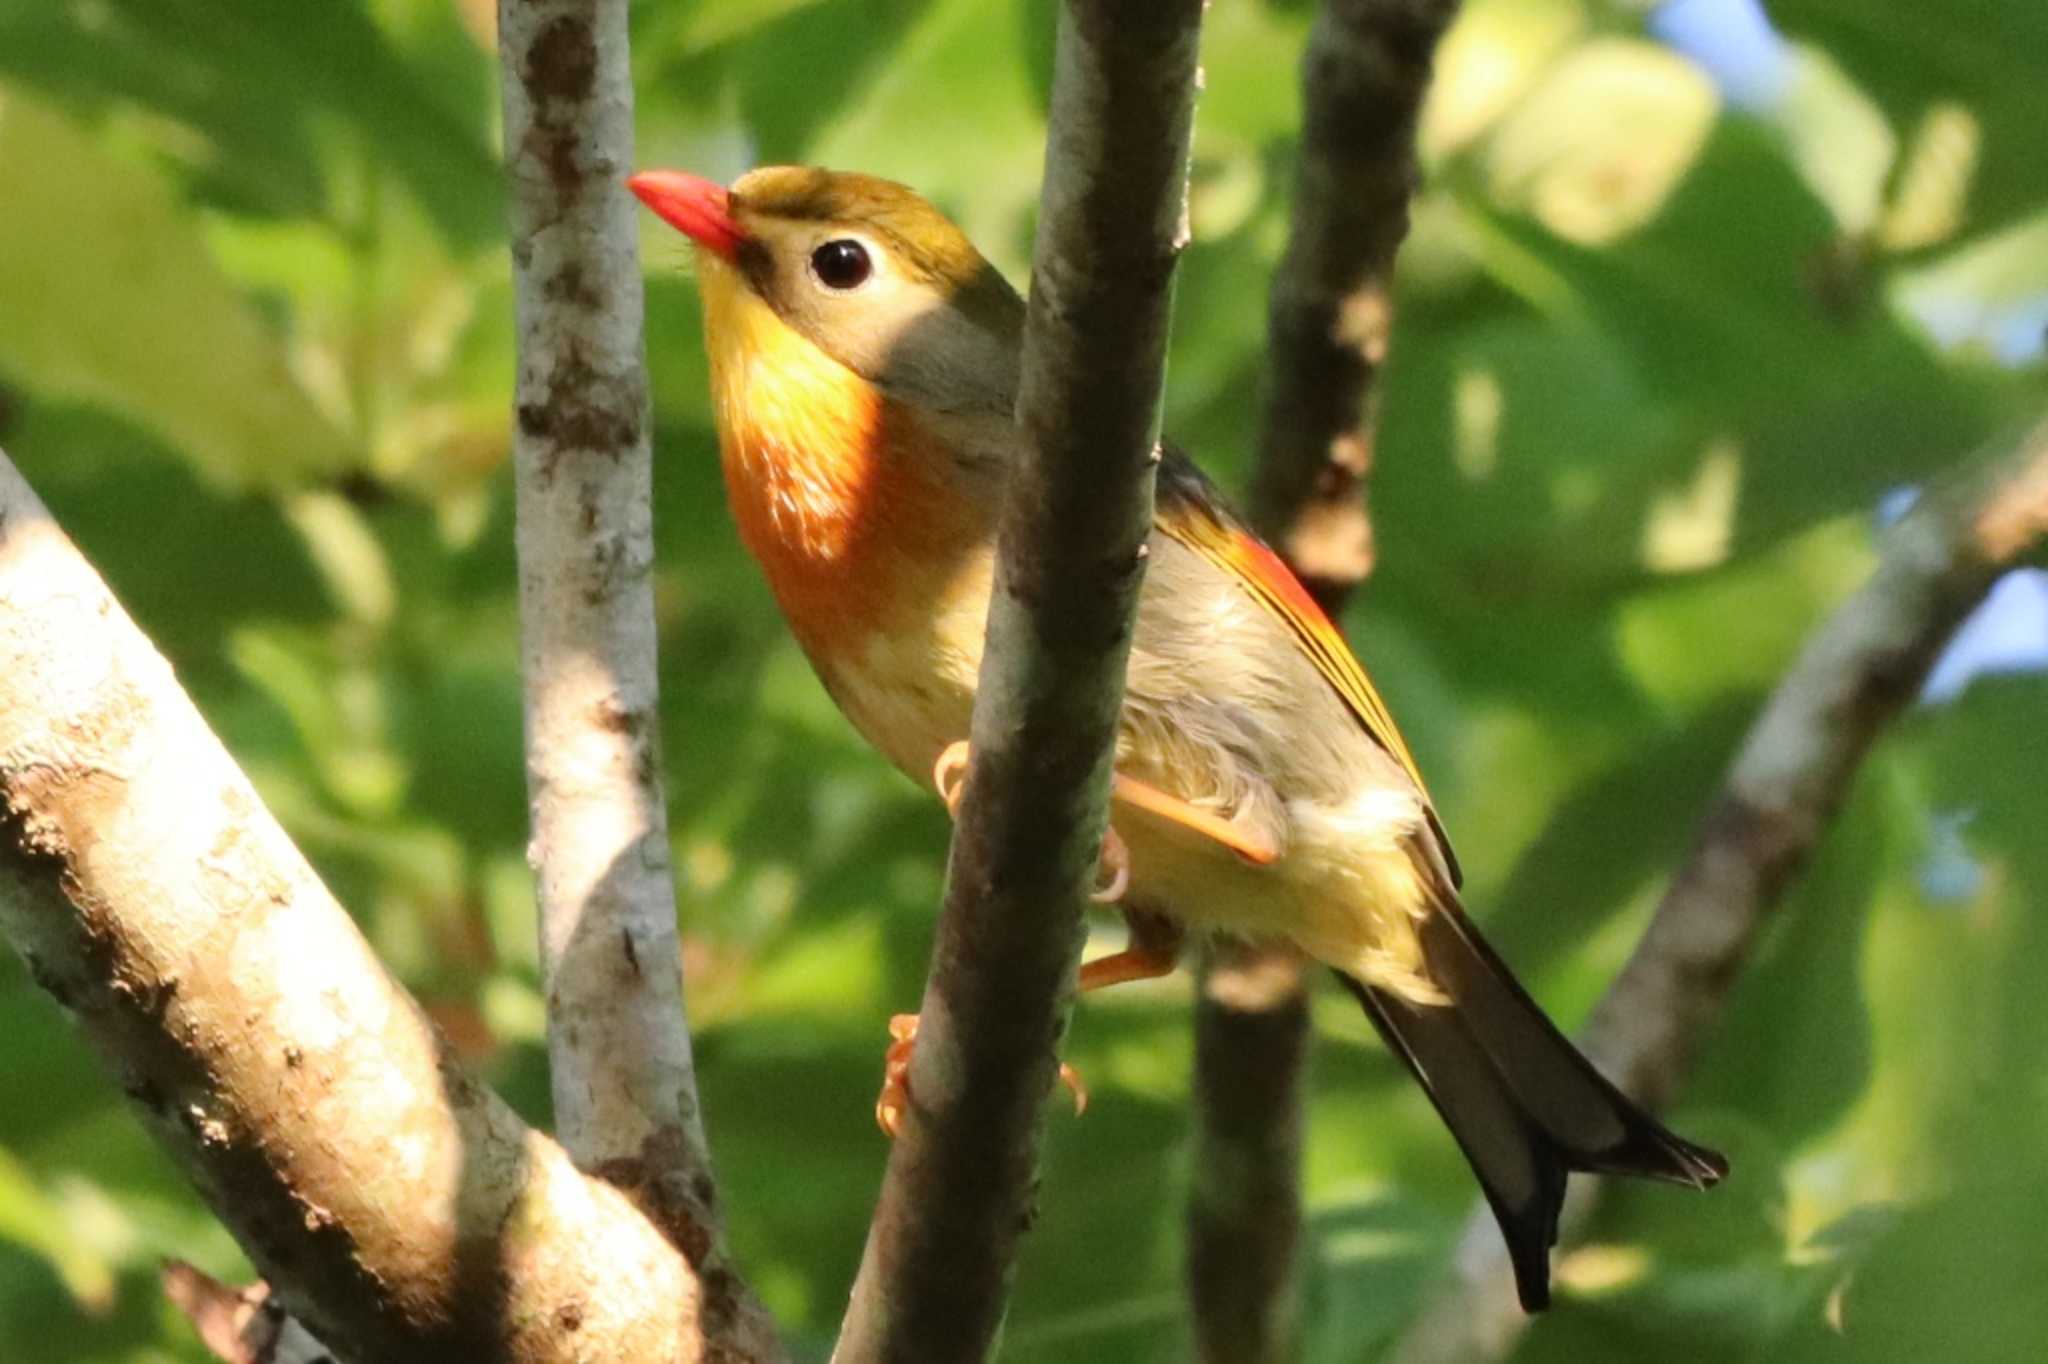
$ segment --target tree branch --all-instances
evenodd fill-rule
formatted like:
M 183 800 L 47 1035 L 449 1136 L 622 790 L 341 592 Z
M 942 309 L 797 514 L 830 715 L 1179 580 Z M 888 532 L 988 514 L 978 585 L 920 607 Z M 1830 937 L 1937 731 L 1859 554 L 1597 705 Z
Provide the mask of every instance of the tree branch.
M 909 1118 L 896 1142 L 835 1359 L 846 1364 L 983 1360 L 999 1329 L 1020 1233 L 1030 1220 L 1042 1104 L 1052 1083 L 1082 939 L 1082 914 L 1105 828 L 1111 757 L 1151 515 L 1172 274 L 1181 246 L 1201 0 L 1133 6 L 1106 0 L 1067 0 L 1060 12 L 1041 218 L 1036 239 L 1017 416 L 1023 438 L 1000 517 L 995 584 L 971 732 L 973 764 L 959 817 L 912 1070 Z
M 1373 539 L 1363 491 L 1371 460 L 1375 384 L 1391 330 L 1393 268 L 1418 175 L 1413 136 L 1437 41 L 1455 13 L 1457 0 L 1325 0 L 1303 58 L 1304 122 L 1289 244 L 1274 281 L 1268 315 L 1269 385 L 1252 500 L 1255 520 L 1333 617 L 1373 564 Z M 1289 1357 L 1295 1317 L 1302 1090 L 1308 1051 L 1308 1014 L 1298 955 L 1281 948 L 1222 944 L 1204 957 L 1196 1020 L 1196 1160 L 1189 1221 L 1189 1276 L 1198 1356 L 1209 1364 L 1261 1364 Z
M 499 32 L 519 342 L 515 460 L 528 778 L 555 1119 L 558 1135 L 579 1164 L 635 1192 L 678 1241 L 714 1232 L 713 1190 L 683 1009 L 679 947 L 659 758 L 655 630 L 652 601 L 651 464 L 642 334 L 643 299 L 631 202 L 618 183 L 631 162 L 631 95 L 625 0 L 501 0 Z
M 1298 1303 L 1298 1242 L 1302 1216 L 1300 1187 L 1306 1075 L 1310 1041 L 1309 1009 L 1300 954 L 1278 945 L 1218 943 L 1204 956 L 1196 1009 L 1194 1102 L 1195 1142 L 1187 1228 L 1187 1275 L 1196 1357 L 1203 1364 L 1272 1364 L 1292 1358 Z
M 1370 572 L 1374 547 L 1362 489 L 1371 462 L 1374 386 L 1391 331 L 1393 263 L 1408 228 L 1410 199 L 1418 178 L 1413 137 L 1437 42 L 1456 12 L 1456 0 L 1327 0 L 1318 13 L 1303 63 L 1304 126 L 1290 241 L 1272 288 L 1268 324 L 1271 369 L 1261 448 L 1250 501 L 1254 518 L 1333 615 L 1343 596 Z
M 729 1284 L 706 1276 L 617 1190 L 579 1174 L 556 1144 L 525 1127 L 500 1099 L 461 1070 L 420 1009 L 385 970 L 176 685 L 170 671 L 4 457 L 0 457 L 0 926 L 41 986 L 68 1009 L 168 1152 L 190 1176 L 296 1317 L 348 1359 L 393 1364 L 468 1359 L 524 1364 L 596 1357 L 661 1361 L 701 1360 L 708 1333 L 740 1360 L 774 1358 L 774 1344 L 735 1329 Z
M 1697 1048 L 1715 1025 L 1769 915 L 1816 848 L 1880 731 L 1917 698 L 1926 676 L 1957 628 L 2005 571 L 2048 539 L 2048 420 L 2024 437 L 2014 455 L 1929 494 L 1885 536 L 1874 576 L 1818 629 L 1749 731 L 1696 837 L 1630 960 L 1594 1010 L 1583 1035 L 1585 1053 L 1628 1094 L 1656 1110 L 1672 1101 L 1691 1072 Z M 1497 1235 L 1481 1209 L 1466 1230 L 1450 1284 L 1421 1315 L 1394 1356 L 1408 1364 L 1503 1358 L 1526 1327 Z M 1565 1208 L 1565 1235 L 1582 1224 L 1598 1196 L 1598 1183 L 1584 1180 Z

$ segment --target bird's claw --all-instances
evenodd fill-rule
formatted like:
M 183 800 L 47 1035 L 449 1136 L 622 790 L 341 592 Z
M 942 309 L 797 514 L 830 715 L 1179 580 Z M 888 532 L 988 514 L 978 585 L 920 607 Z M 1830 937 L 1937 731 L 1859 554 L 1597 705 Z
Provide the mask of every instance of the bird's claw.
M 970 759 L 969 742 L 962 740 L 949 745 L 939 756 L 933 769 L 933 783 L 951 815 L 957 815 L 958 805 L 964 786 Z
M 1118 902 L 1128 888 L 1130 879 L 1130 861 L 1127 848 L 1113 826 L 1106 826 L 1099 856 L 1098 871 L 1107 869 L 1109 876 L 1107 884 L 1100 885 L 1090 893 L 1091 902 L 1103 904 Z
M 1076 1117 L 1084 1116 L 1089 1104 L 1089 1092 L 1078 1071 L 1070 1064 L 1063 1062 L 1059 1066 L 1058 1080 L 1069 1092 L 1072 1097 Z
M 899 1014 L 891 1017 L 888 1028 L 892 1041 L 885 1053 L 884 1079 L 875 1109 L 877 1125 L 892 1140 L 897 1136 L 909 1102 L 908 1074 L 920 1017 L 915 1014 Z
M 899 1014 L 891 1017 L 888 1028 L 892 1041 L 885 1054 L 884 1080 L 875 1111 L 878 1126 L 892 1140 L 898 1135 L 909 1104 L 909 1071 L 919 1025 L 919 1015 Z M 1069 1064 L 1060 1063 L 1058 1079 L 1072 1095 L 1076 1117 L 1086 1113 L 1090 1094 L 1078 1071 Z

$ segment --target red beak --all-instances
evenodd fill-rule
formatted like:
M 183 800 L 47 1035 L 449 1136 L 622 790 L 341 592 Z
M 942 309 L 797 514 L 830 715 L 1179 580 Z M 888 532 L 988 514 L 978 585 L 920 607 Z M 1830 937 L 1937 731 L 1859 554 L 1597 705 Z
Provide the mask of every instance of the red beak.
M 648 171 L 633 175 L 625 184 L 650 210 L 706 248 L 732 262 L 746 234 L 731 216 L 727 189 L 705 178 L 677 171 Z

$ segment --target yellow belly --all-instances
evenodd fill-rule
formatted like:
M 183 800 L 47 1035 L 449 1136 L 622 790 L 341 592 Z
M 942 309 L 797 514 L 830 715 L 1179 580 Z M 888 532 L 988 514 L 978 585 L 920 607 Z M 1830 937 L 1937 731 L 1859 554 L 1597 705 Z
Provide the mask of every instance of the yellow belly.
M 936 760 L 945 748 L 968 737 L 992 570 L 992 556 L 986 552 L 967 555 L 946 570 L 904 610 L 889 612 L 877 627 L 810 653 L 829 692 L 856 729 L 898 768 L 920 784 L 929 783 Z

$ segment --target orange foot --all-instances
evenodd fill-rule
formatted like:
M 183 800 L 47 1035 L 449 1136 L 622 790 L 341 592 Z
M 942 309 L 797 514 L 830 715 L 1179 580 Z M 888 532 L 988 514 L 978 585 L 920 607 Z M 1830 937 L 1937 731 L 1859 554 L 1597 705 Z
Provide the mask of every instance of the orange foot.
M 920 1017 L 915 1014 L 897 1014 L 890 1019 L 889 1030 L 892 1041 L 885 1054 L 884 1080 L 875 1109 L 877 1125 L 892 1140 L 897 1136 L 910 1100 L 909 1073 Z M 1063 1062 L 1059 1071 L 1059 1080 L 1073 1096 L 1076 1117 L 1086 1112 L 1088 1102 L 1088 1092 L 1077 1071 Z

